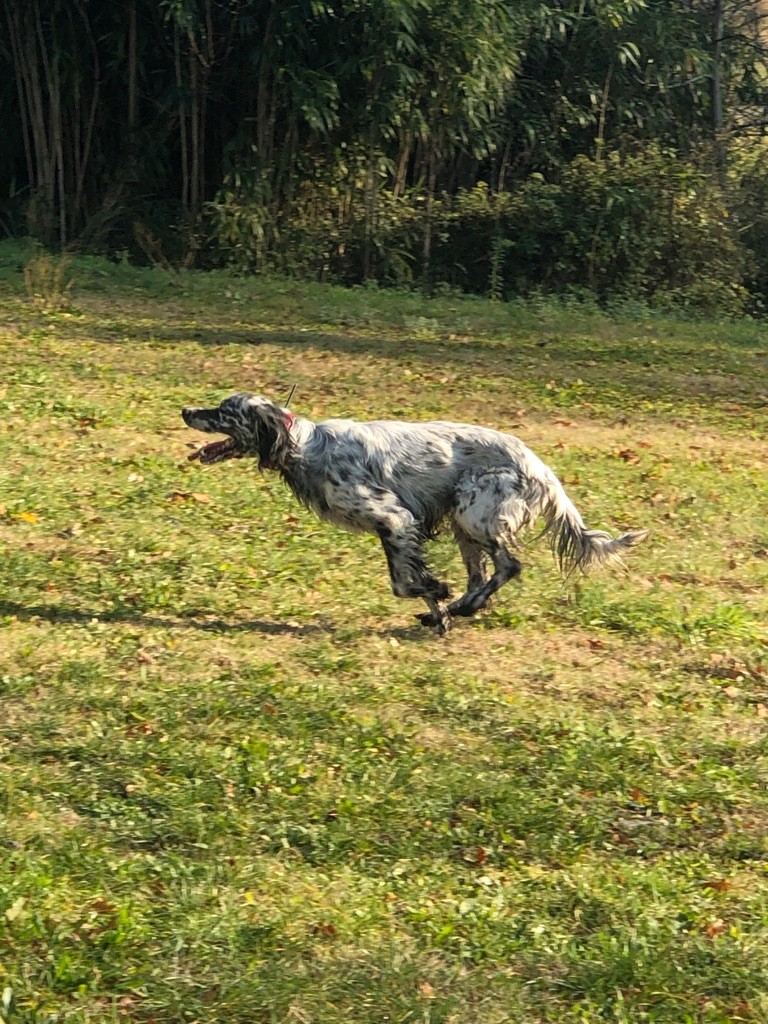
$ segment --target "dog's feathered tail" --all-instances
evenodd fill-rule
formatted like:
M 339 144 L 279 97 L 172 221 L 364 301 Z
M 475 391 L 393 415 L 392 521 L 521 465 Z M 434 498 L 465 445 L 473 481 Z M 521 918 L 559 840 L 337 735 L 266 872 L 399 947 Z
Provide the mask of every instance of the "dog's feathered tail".
M 553 473 L 549 484 L 546 504 L 543 513 L 546 524 L 544 533 L 551 536 L 551 547 L 561 570 L 566 576 L 577 570 L 587 573 L 596 566 L 603 564 L 622 564 L 622 554 L 629 548 L 642 542 L 650 533 L 647 529 L 629 531 L 615 538 L 605 531 L 588 529 L 581 516 Z

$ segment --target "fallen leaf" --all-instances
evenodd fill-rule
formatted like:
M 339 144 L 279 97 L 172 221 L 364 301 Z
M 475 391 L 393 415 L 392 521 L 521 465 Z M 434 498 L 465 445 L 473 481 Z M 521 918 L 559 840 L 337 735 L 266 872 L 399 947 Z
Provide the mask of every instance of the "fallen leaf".
M 175 501 L 180 501 L 191 500 L 206 504 L 211 502 L 213 500 L 206 494 L 198 492 L 174 491 L 168 496 L 168 500 Z
M 23 897 L 18 897 L 5 911 L 5 918 L 10 922 L 15 920 L 21 915 L 27 900 Z
M 730 882 L 725 879 L 712 878 L 707 880 L 702 883 L 703 888 L 711 889 L 715 891 L 722 892 L 729 890 L 732 887 Z
M 99 914 L 107 914 L 111 915 L 115 912 L 116 908 L 115 904 L 102 897 L 98 897 L 89 904 L 89 909 Z
M 640 458 L 637 452 L 630 448 L 618 449 L 614 451 L 616 456 L 629 464 L 633 464 L 639 462 Z
M 636 844 L 626 836 L 618 832 L 614 832 L 611 836 L 612 841 L 624 846 L 632 848 L 636 848 Z
M 423 997 L 429 999 L 435 998 L 436 992 L 433 986 L 427 982 L 420 982 L 419 985 L 419 989 Z
M 722 692 L 727 696 L 732 699 L 734 699 L 739 696 L 741 692 L 740 688 L 733 685 L 728 685 L 730 686 L 724 688 Z
M 706 927 L 706 932 L 709 937 L 713 938 L 723 933 L 727 928 L 726 923 L 721 919 L 717 919 Z

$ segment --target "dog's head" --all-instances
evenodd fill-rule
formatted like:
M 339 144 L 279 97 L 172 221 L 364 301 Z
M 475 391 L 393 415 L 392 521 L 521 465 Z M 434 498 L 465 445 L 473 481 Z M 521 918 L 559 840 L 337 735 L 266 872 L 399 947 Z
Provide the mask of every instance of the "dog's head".
M 181 415 L 188 427 L 208 433 L 226 434 L 226 439 L 207 444 L 190 456 L 190 460 L 198 459 L 204 464 L 209 465 L 235 458 L 252 457 L 258 458 L 260 468 L 284 469 L 295 447 L 290 435 L 290 427 L 293 417 L 289 411 L 264 398 L 247 393 L 239 393 L 226 398 L 217 408 L 184 408 Z

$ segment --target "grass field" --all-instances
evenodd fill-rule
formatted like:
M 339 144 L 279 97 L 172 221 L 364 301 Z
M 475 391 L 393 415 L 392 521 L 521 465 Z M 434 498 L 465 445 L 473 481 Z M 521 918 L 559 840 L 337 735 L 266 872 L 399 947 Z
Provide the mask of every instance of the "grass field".
M 20 249 L 0 251 L 0 707 L 0 1018 L 8 1024 L 59 1022 L 448 1024 L 768 1021 L 768 453 L 768 325 L 687 324 L 641 314 L 614 320 L 579 306 L 511 305 L 212 275 L 176 275 L 78 259 L 68 305 L 54 313 L 28 300 Z M 524 578 L 506 588 L 493 610 L 439 640 L 414 622 L 415 605 L 391 596 L 382 553 L 373 539 L 341 533 L 298 507 L 279 481 L 244 462 L 204 469 L 184 461 L 195 436 L 179 420 L 179 408 L 248 389 L 283 399 L 294 382 L 303 414 L 465 419 L 516 432 L 556 469 L 591 527 L 651 527 L 652 539 L 631 554 L 629 575 L 607 573 L 565 586 L 543 542 L 526 550 Z M 431 559 L 457 586 L 463 580 L 453 547 L 439 540 Z

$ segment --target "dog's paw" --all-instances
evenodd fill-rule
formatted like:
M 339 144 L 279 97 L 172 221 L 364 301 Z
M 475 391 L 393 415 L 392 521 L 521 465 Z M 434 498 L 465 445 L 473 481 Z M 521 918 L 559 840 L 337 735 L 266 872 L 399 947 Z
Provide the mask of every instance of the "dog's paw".
M 434 628 L 437 635 L 441 636 L 446 634 L 450 631 L 452 623 L 450 615 L 446 613 L 439 619 L 431 612 L 417 614 L 415 617 L 423 626 Z
M 435 633 L 439 636 L 444 636 L 451 630 L 452 622 L 449 615 L 445 615 L 440 621 L 435 624 Z

